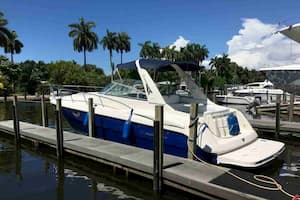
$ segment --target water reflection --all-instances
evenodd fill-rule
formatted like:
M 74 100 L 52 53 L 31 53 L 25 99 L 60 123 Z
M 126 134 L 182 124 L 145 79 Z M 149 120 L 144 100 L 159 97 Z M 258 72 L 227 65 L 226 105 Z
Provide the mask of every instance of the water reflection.
M 22 173 L 22 154 L 20 145 L 15 145 L 15 162 L 16 160 L 15 164 L 16 162 L 15 167 L 15 173 L 19 182 L 22 182 L 23 178 Z
M 57 200 L 63 200 L 64 198 L 64 181 L 65 177 L 64 168 L 64 161 L 60 159 L 58 159 L 57 166 L 57 174 L 56 172 L 57 183 L 56 192 L 57 196 Z
M 13 146 L 10 146 L 0 143 L 0 174 L 5 174 L 14 173 L 16 168 L 17 156 L 12 156 L 15 152 L 15 148 L 14 150 Z
M 94 179 L 93 178 L 91 179 L 88 177 L 87 176 L 78 174 L 79 173 L 70 169 L 65 169 L 64 172 L 64 174 L 66 178 L 75 179 L 82 179 L 88 181 L 89 181 L 89 187 L 91 190 L 92 195 L 92 199 L 97 199 L 97 194 L 98 192 L 103 193 L 108 193 L 114 196 L 118 199 L 138 200 L 140 200 L 142 199 L 131 195 L 126 194 L 126 193 L 117 187 L 112 186 L 104 183 L 99 183 Z
M 287 150 L 287 154 L 286 161 L 283 165 L 280 171 L 280 176 L 283 177 L 291 177 L 300 178 L 300 148 L 294 149 L 290 148 Z
M 117 172 L 114 176 L 111 168 L 94 162 L 90 162 L 86 160 L 71 156 L 67 156 L 63 162 L 57 161 L 56 155 L 54 150 L 42 146 L 38 149 L 34 148 L 32 144 L 26 144 L 22 143 L 22 149 L 15 146 L 13 138 L 4 138 L 0 137 L 0 171 L 1 199 L 36 199 L 51 200 L 55 199 L 59 200 L 70 199 L 99 199 L 103 200 L 118 199 L 130 199 L 134 200 L 141 199 L 155 199 L 152 189 L 152 182 L 139 179 L 132 179 L 128 180 L 123 172 Z M 166 194 L 158 198 L 162 200 L 189 199 L 193 199 L 186 195 L 179 194 L 171 190 L 166 192 Z

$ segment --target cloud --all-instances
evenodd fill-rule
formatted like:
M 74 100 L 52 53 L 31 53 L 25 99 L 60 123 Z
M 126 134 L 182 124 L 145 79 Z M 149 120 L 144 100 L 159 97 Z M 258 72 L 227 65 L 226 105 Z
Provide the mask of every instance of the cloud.
M 232 61 L 234 61 L 240 65 L 250 68 L 259 68 L 263 67 L 285 65 L 297 63 L 300 63 L 299 54 L 300 56 L 300 44 L 297 43 L 279 33 L 275 32 L 280 29 L 279 25 L 273 24 L 266 24 L 255 18 L 249 19 L 242 19 L 242 27 L 239 31 L 238 34 L 233 36 L 232 39 L 227 42 L 228 48 L 228 54 Z
M 209 62 L 210 64 L 210 60 L 205 60 L 200 64 L 203 66 L 207 69 L 210 69 Z
M 179 36 L 179 38 L 172 44 L 169 46 L 171 47 L 175 46 L 175 50 L 179 51 L 181 47 L 182 48 L 187 46 L 186 45 L 191 41 L 185 39 L 183 36 Z

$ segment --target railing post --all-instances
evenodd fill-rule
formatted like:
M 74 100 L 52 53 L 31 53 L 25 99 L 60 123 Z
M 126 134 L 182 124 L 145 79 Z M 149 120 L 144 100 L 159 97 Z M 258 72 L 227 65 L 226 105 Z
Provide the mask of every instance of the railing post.
M 155 107 L 155 111 L 154 130 L 154 150 L 153 169 L 153 190 L 156 192 L 161 192 L 163 180 L 162 181 L 163 175 L 163 117 L 163 105 L 156 105 Z
M 276 100 L 276 117 L 275 115 L 276 119 L 275 132 L 275 136 L 278 137 L 280 133 L 280 108 L 281 100 L 281 96 L 282 95 L 278 94 Z
M 13 119 L 14 129 L 15 137 L 15 141 L 17 145 L 20 143 L 20 128 L 18 116 L 17 101 L 17 96 L 15 95 L 13 99 Z
M 59 98 L 57 99 L 56 100 L 56 125 L 57 143 L 57 156 L 60 160 L 63 156 L 63 134 L 62 117 L 62 108 L 61 99 Z
M 294 108 L 294 102 L 295 98 L 294 94 L 291 94 L 290 97 L 290 102 L 288 108 L 288 116 L 289 114 L 288 118 L 290 122 L 291 121 L 293 120 Z
M 188 147 L 188 157 L 189 159 L 193 159 L 194 158 L 193 154 L 196 154 L 196 139 L 197 133 L 198 115 L 198 104 L 193 103 L 195 104 L 191 104 L 190 109 L 190 121 L 189 130 Z
M 93 98 L 88 98 L 88 108 L 89 106 L 88 113 L 88 123 L 89 135 L 90 137 L 94 137 L 95 135 L 95 128 L 94 111 L 93 102 Z

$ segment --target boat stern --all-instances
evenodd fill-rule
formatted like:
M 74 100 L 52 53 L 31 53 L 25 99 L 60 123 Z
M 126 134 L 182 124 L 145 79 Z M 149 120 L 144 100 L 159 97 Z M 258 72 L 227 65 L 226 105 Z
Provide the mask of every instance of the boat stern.
M 254 168 L 262 166 L 270 162 L 278 157 L 285 149 L 285 144 L 281 142 L 265 139 L 257 138 L 255 141 L 243 147 L 228 153 L 226 153 L 222 155 L 217 156 L 217 162 L 218 164 L 229 165 L 234 165 L 242 167 L 250 168 Z

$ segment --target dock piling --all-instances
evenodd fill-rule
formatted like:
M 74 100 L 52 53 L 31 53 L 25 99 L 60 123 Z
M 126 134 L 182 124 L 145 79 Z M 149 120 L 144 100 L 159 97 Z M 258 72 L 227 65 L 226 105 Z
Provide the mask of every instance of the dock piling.
M 42 91 L 41 101 L 41 105 L 42 119 L 42 126 L 44 127 L 48 127 L 48 115 L 47 108 L 45 104 L 45 102 L 44 91 Z
M 287 96 L 286 92 L 283 92 L 283 96 L 282 100 L 285 105 L 287 102 Z
M 13 99 L 13 105 L 12 103 L 13 110 L 12 108 L 13 116 L 14 131 L 15 135 L 15 141 L 17 145 L 20 143 L 20 125 L 18 116 L 17 101 L 17 96 L 15 95 Z
M 290 122 L 291 121 L 293 120 L 294 108 L 294 102 L 295 98 L 294 94 L 291 94 L 290 97 L 290 102 L 288 108 L 288 116 L 289 114 L 288 118 Z
M 281 99 L 281 95 L 279 94 L 275 97 L 277 97 L 276 100 L 276 113 L 274 114 L 276 114 L 275 118 L 276 116 L 275 123 L 276 123 L 275 128 L 275 136 L 278 137 L 280 132 L 280 109 Z
M 196 140 L 197 132 L 198 114 L 198 104 L 193 103 L 190 107 L 190 121 L 189 130 L 188 147 L 188 157 L 189 159 L 193 159 L 194 158 L 193 154 L 196 154 Z
M 154 149 L 153 168 L 153 190 L 156 192 L 161 192 L 162 188 L 163 166 L 163 105 L 156 105 L 155 107 L 155 111 L 154 130 Z
M 94 98 L 89 98 L 88 101 L 88 125 L 89 135 L 90 137 L 94 137 L 95 135 L 95 130 L 94 115 L 93 99 Z
M 63 156 L 63 134 L 62 117 L 62 108 L 61 99 L 59 98 L 57 99 L 56 100 L 56 125 L 57 143 L 57 156 L 60 160 Z

